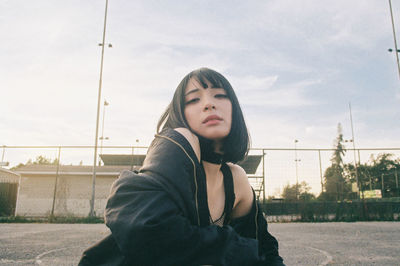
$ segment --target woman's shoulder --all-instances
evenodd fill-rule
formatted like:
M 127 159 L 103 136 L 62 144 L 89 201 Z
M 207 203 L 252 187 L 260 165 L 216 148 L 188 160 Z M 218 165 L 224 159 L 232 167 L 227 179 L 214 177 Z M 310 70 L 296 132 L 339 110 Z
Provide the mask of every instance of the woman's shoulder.
M 198 163 L 197 155 L 190 142 L 185 136 L 181 133 L 175 130 L 167 128 L 156 134 L 148 150 L 140 172 L 151 171 L 165 174 L 167 172 L 176 173 L 180 170 L 194 167 L 198 167 L 199 161 Z
M 240 189 L 240 192 L 245 192 L 252 191 L 251 188 L 248 178 L 248 177 L 245 171 L 240 165 L 232 163 L 227 163 L 232 173 L 233 181 L 234 179 L 235 191 L 237 187 L 237 189 Z
M 185 128 L 181 127 L 183 128 L 175 128 L 174 130 L 182 135 L 188 141 L 196 155 L 199 161 L 200 161 L 200 146 L 198 137 L 189 130 L 190 129 Z
M 232 173 L 234 183 L 235 199 L 236 197 L 232 215 L 234 219 L 235 218 L 243 216 L 249 213 L 251 209 L 253 202 L 253 192 L 246 173 L 244 169 L 240 166 L 236 164 L 231 163 L 227 163 Z

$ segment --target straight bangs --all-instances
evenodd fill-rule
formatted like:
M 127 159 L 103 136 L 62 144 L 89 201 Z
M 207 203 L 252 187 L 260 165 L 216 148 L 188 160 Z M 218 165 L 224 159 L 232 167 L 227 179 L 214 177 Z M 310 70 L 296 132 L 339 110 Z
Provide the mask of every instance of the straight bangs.
M 193 78 L 197 80 L 204 88 L 207 88 L 208 86 L 207 82 L 211 84 L 212 88 L 224 88 L 224 78 L 220 75 L 217 74 L 219 73 L 214 73 L 207 69 L 200 69 L 200 70 L 193 72 L 191 78 Z

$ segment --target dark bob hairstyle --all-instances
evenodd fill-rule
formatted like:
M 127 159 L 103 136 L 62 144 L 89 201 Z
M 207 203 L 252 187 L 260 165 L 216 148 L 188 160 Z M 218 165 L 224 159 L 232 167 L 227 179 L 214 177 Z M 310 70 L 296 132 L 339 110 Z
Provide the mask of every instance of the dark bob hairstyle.
M 157 127 L 157 132 L 166 128 L 176 128 L 183 127 L 191 130 L 184 115 L 185 101 L 185 90 L 190 79 L 193 78 L 197 80 L 204 88 L 207 88 L 207 81 L 214 87 L 219 88 L 223 88 L 226 92 L 232 104 L 232 121 L 230 133 L 228 135 L 224 140 L 222 149 L 223 153 L 223 161 L 235 163 L 244 159 L 248 152 L 250 144 L 250 139 L 243 115 L 242 111 L 235 93 L 232 87 L 226 78 L 218 72 L 208 68 L 201 68 L 191 72 L 185 76 L 176 89 L 172 100 L 165 111 L 159 119 Z

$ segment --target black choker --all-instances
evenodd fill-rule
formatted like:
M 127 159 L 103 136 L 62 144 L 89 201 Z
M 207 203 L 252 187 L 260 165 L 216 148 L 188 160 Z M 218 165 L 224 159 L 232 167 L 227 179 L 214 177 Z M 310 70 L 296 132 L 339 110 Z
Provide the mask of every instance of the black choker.
M 213 152 L 209 152 L 205 153 L 201 153 L 201 159 L 204 161 L 209 162 L 215 164 L 222 164 L 222 154 L 220 154 Z
M 213 141 L 205 138 L 201 136 L 197 135 L 199 139 L 201 154 L 201 160 L 215 164 L 222 164 L 223 160 L 223 155 L 215 152 L 213 149 L 214 149 Z

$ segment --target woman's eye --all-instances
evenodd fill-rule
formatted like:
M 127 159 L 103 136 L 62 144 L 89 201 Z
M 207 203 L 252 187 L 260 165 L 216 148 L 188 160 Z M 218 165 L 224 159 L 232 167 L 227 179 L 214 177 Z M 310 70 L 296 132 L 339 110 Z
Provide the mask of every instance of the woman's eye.
M 194 98 L 185 102 L 187 103 L 185 104 L 189 104 L 197 102 L 199 99 L 200 98 Z
M 216 94 L 215 97 L 218 98 L 227 98 L 229 97 L 225 94 Z

